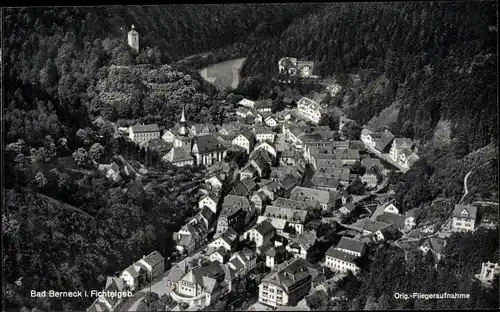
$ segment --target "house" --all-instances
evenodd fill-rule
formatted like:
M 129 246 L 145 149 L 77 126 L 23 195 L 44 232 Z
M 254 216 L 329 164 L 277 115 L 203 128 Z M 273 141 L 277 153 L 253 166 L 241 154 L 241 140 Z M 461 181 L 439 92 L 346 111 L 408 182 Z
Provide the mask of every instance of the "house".
M 228 264 L 229 268 L 235 271 L 237 276 L 241 277 L 245 275 L 256 267 L 257 257 L 254 252 L 246 248 L 234 254 L 231 257 Z
M 365 173 L 360 177 L 360 181 L 364 184 L 365 184 L 366 188 L 371 189 L 377 187 L 379 180 L 379 173 L 375 170 L 371 168 L 370 168 L 365 171 Z
M 302 116 L 311 121 L 314 123 L 318 124 L 320 120 L 322 112 L 323 111 L 320 105 L 315 101 L 305 97 L 303 97 L 298 101 L 297 106 L 298 113 Z
M 402 232 L 408 232 L 412 230 L 415 225 L 414 222 L 414 217 L 408 217 L 401 215 L 385 212 L 383 214 L 379 215 L 376 217 L 376 221 L 377 221 L 389 224 L 393 224 L 396 228 Z
M 381 168 L 383 167 L 380 159 L 376 158 L 372 158 L 368 157 L 361 160 L 361 165 L 367 169 L 374 167 Z
M 236 115 L 242 118 L 253 117 L 255 116 L 252 110 L 243 107 L 239 107 L 236 112 Z
M 389 153 L 390 158 L 395 162 L 398 162 L 400 157 L 400 152 L 403 150 L 408 149 L 412 149 L 414 144 L 411 139 L 407 138 L 394 138 Z
M 276 229 L 278 234 L 282 235 L 282 233 L 287 231 L 287 227 L 293 228 L 296 233 L 301 234 L 303 233 L 304 226 L 306 222 L 307 210 L 294 209 L 290 208 L 281 208 L 270 205 L 266 207 L 266 211 L 264 215 L 258 217 L 257 224 L 267 219 Z M 286 222 L 278 222 L 278 224 L 273 223 L 273 219 L 282 220 Z
M 200 124 L 195 124 L 191 126 L 191 133 L 195 136 L 202 135 L 200 134 L 216 133 L 217 131 L 216 127 L 212 124 L 208 123 L 204 123 Z
M 335 178 L 339 180 L 339 184 L 344 186 L 348 186 L 349 184 L 350 176 L 350 172 L 351 172 L 349 168 L 334 168 L 322 167 L 318 167 L 314 175 L 315 176 L 326 177 Z
M 277 150 L 275 144 L 270 142 L 265 141 L 261 141 L 256 144 L 252 153 L 253 156 L 257 151 L 262 150 L 266 151 L 272 157 L 271 161 L 272 160 L 277 158 Z
M 376 142 L 375 147 L 376 151 L 380 153 L 388 153 L 392 143 L 395 137 L 390 131 L 386 130 L 382 133 L 382 134 L 379 140 Z
M 255 102 L 247 99 L 243 99 L 237 103 L 237 105 L 249 108 L 249 109 L 253 109 L 254 108 Z
M 176 283 L 188 272 L 188 265 L 187 260 L 183 260 L 173 265 L 166 277 L 166 285 L 168 290 L 172 291 L 175 286 Z
M 253 179 L 245 178 L 241 180 L 236 182 L 233 188 L 230 193 L 230 195 L 241 196 L 245 196 L 247 197 L 251 195 L 255 191 L 256 191 L 258 186 Z
M 263 193 L 272 201 L 276 198 L 284 195 L 284 189 L 280 182 L 279 182 L 275 180 L 270 181 L 272 182 L 267 183 L 258 190 Z
M 285 247 L 281 246 L 277 246 L 279 247 L 272 247 L 266 251 L 266 262 L 265 260 L 266 267 L 268 267 L 272 269 L 277 265 L 281 263 L 285 260 L 286 256 L 286 252 Z
M 260 158 L 255 158 L 251 159 L 249 164 L 257 171 L 257 174 L 259 178 L 268 178 L 270 174 L 270 163 L 259 157 Z
M 372 235 L 379 231 L 379 230 L 389 226 L 389 224 L 381 222 L 376 221 L 364 220 L 365 221 L 363 226 L 362 229 L 362 234 L 365 235 Z
M 319 202 L 320 206 L 323 210 L 329 210 L 334 208 L 339 203 L 336 203 L 332 192 L 325 190 L 321 189 L 317 189 L 302 187 L 296 187 L 290 194 L 290 199 L 301 201 L 306 200 L 316 200 Z
M 337 245 L 336 249 L 343 252 L 354 255 L 354 256 L 359 257 L 363 256 L 365 254 L 366 250 L 366 244 L 360 241 L 344 236 L 343 236 Z
M 338 150 L 334 151 L 335 157 L 337 160 L 341 160 L 343 165 L 353 165 L 360 160 L 359 150 L 351 149 L 340 149 L 342 150 Z
M 105 172 L 107 179 L 111 179 L 115 182 L 119 182 L 121 179 L 119 166 L 114 162 L 111 164 L 99 164 L 98 169 L 100 171 L 101 171 Z
M 249 162 L 240 170 L 240 180 L 249 179 L 254 180 L 258 178 L 259 176 L 257 169 Z
M 153 252 L 146 256 L 145 256 L 137 262 L 136 263 L 140 265 L 147 271 L 149 276 L 151 280 L 160 275 L 164 273 L 165 269 L 164 270 L 165 261 L 164 257 L 156 251 L 153 251 Z
M 196 222 L 191 222 L 184 225 L 178 232 L 174 232 L 173 237 L 176 244 L 176 249 L 182 252 L 191 253 L 201 246 L 201 245 L 205 240 L 207 236 L 206 229 L 203 229 L 201 225 Z M 195 221 L 197 219 L 192 219 Z
M 329 267 L 332 271 L 343 272 L 352 271 L 353 275 L 359 273 L 360 269 L 356 260 L 358 258 L 364 255 L 366 247 L 364 242 L 357 240 L 351 239 L 346 237 L 342 237 L 339 243 L 336 247 L 330 247 L 327 251 L 325 257 L 325 266 Z
M 283 196 L 285 197 L 289 197 L 294 188 L 299 184 L 300 184 L 301 178 L 300 176 L 300 178 L 296 175 L 291 174 L 287 174 L 285 177 L 280 180 L 280 183 L 282 187 L 283 191 Z
M 314 176 L 311 178 L 311 182 L 316 188 L 321 189 L 328 191 L 336 191 L 340 185 L 339 180 L 339 179 L 331 177 Z
M 226 155 L 227 147 L 222 144 L 213 133 L 202 133 L 197 135 L 193 140 L 192 152 L 196 160 L 196 164 L 208 166 L 213 164 L 218 161 L 222 161 Z
M 375 147 L 377 143 L 380 139 L 383 133 L 381 132 L 374 132 L 369 129 L 365 128 L 361 130 L 361 140 L 365 145 L 371 147 L 369 148 L 375 149 Z
M 229 292 L 229 286 L 226 280 L 226 274 L 221 264 L 217 262 L 212 262 L 209 264 L 204 266 L 200 266 L 188 271 L 175 285 L 171 295 L 173 300 L 179 303 L 183 302 L 195 306 L 209 306 L 211 303 L 216 301 Z
M 250 199 L 251 202 L 253 203 L 257 214 L 261 214 L 265 209 L 268 198 L 268 196 L 263 191 L 259 191 L 255 193 L 254 193 Z
M 303 197 L 300 200 L 284 198 L 283 197 L 279 197 L 271 203 L 273 206 L 281 208 L 297 209 L 302 210 L 317 209 L 321 207 L 319 201 L 315 199 L 311 199 Z
M 344 190 L 341 191 L 341 197 L 342 205 L 344 205 L 351 201 L 352 201 L 352 196 L 347 192 L 348 191 L 344 189 Z
M 237 233 L 243 231 L 245 224 L 248 224 L 244 221 L 249 220 L 249 219 L 254 213 L 254 209 L 247 198 L 244 196 L 227 195 L 224 199 L 222 206 L 222 210 L 218 220 L 217 233 L 223 233 L 230 228 L 234 229 Z
M 399 161 L 399 165 L 405 169 L 409 169 L 413 164 L 419 160 L 419 158 L 417 154 L 408 149 L 403 149 L 399 154 L 400 158 Z
M 390 202 L 388 202 L 383 205 L 384 207 L 383 212 L 386 213 L 390 213 L 398 215 L 400 212 L 398 208 L 392 203 Z
M 106 296 L 102 293 L 94 302 L 91 306 L 87 311 L 91 312 L 98 311 L 114 311 L 119 306 L 122 301 L 122 297 L 114 296 Z M 104 291 L 111 293 L 116 293 L 120 292 L 121 293 L 126 290 L 126 285 L 122 279 L 114 277 L 108 277 L 105 286 Z
M 294 239 L 286 246 L 286 250 L 295 257 L 298 258 L 306 259 L 309 249 L 316 243 L 317 237 L 315 231 L 306 231 Z
M 443 250 L 446 245 L 446 240 L 443 239 L 438 237 L 429 237 L 431 238 L 426 238 L 421 244 L 419 248 L 424 254 L 424 256 L 427 252 L 431 251 L 433 254 L 436 260 L 438 261 L 442 258 L 442 254 Z
M 294 104 L 294 100 L 292 98 L 285 96 L 283 99 L 283 103 L 285 104 L 287 108 L 291 108 Z
M 263 279 L 259 285 L 259 296 L 258 301 L 263 304 L 274 307 L 283 306 L 294 306 L 308 294 L 312 285 L 312 276 L 307 266 L 306 260 L 302 259 L 295 259 L 289 262 L 285 262 L 280 265 Z
M 227 252 L 233 251 L 237 244 L 237 241 L 238 237 L 237 232 L 232 229 L 233 228 L 229 228 L 224 232 L 216 234 L 218 236 L 212 240 L 207 246 L 210 249 L 216 249 L 220 247 L 224 248 Z
M 477 214 L 477 207 L 472 205 L 466 205 L 456 204 L 452 216 L 453 220 L 452 225 L 452 231 L 456 232 L 463 231 L 474 231 Z
M 218 130 L 218 132 L 221 136 L 225 136 L 225 137 L 229 136 L 236 135 L 238 134 L 242 126 L 241 124 L 237 122 L 232 122 L 234 123 L 226 123 L 221 126 Z
M 267 99 L 265 100 L 257 101 L 255 104 L 254 108 L 259 112 L 261 113 L 264 112 L 271 112 L 273 104 L 271 99 Z
M 216 213 L 210 208 L 206 206 L 204 206 L 195 216 L 190 222 L 195 222 L 203 226 L 203 230 L 207 233 L 211 233 L 214 229 L 214 224 Z
M 250 131 L 246 130 L 242 130 L 241 133 L 232 140 L 232 144 L 238 146 L 239 146 L 246 150 L 247 154 L 249 154 L 252 150 L 254 146 L 255 139 L 255 135 Z
M 226 263 L 228 260 L 230 255 L 226 249 L 222 247 L 220 247 L 216 249 L 207 256 L 208 259 L 212 262 L 216 261 L 222 264 Z
M 265 127 L 254 127 L 254 131 L 256 139 L 259 142 L 263 141 L 274 142 L 276 134 L 271 128 Z
M 175 126 L 169 129 L 165 130 L 165 131 L 161 138 L 166 142 L 169 143 L 173 143 L 175 139 L 176 134 L 178 133 L 178 129 L 181 127 L 179 123 L 178 122 Z
M 343 205 L 339 210 L 339 212 L 345 216 L 349 216 L 353 215 L 354 211 L 355 211 L 356 207 L 353 202 L 348 202 L 344 204 Z
M 255 242 L 257 249 L 263 245 L 268 242 L 273 238 L 276 233 L 276 229 L 272 226 L 270 222 L 266 221 L 257 224 L 243 234 L 243 239 L 248 239 Z
M 136 263 L 134 263 L 126 269 L 122 271 L 119 277 L 119 278 L 123 280 L 128 288 L 133 291 L 138 288 L 141 282 L 141 279 L 143 279 L 146 271 L 145 270 L 142 266 Z
M 221 189 L 223 185 L 225 179 L 225 175 L 223 174 L 216 174 L 211 177 L 205 180 L 205 183 L 209 184 L 211 186 L 212 190 L 216 191 Z
M 155 139 L 160 137 L 160 130 L 158 125 L 156 124 L 150 124 L 148 125 L 140 125 L 130 126 L 129 131 L 129 138 L 133 141 L 137 143 L 139 143 L 150 140 L 151 139 Z
M 219 197 L 215 194 L 211 192 L 209 192 L 200 199 L 198 203 L 199 208 L 201 209 L 206 206 L 207 207 L 214 213 L 218 212 L 217 211 L 217 209 Z
M 269 116 L 264 119 L 264 123 L 269 127 L 276 127 L 278 125 L 278 121 L 273 116 Z
M 279 152 L 279 160 L 280 166 L 295 166 L 297 163 L 297 159 L 299 155 L 295 149 L 294 149 L 289 148 Z
M 481 271 L 479 274 L 475 274 L 475 278 L 477 278 L 480 282 L 484 284 L 484 285 L 491 286 L 495 278 L 496 278 L 500 271 L 498 263 L 486 262 L 487 263 L 482 263 Z
M 174 166 L 181 167 L 189 165 L 194 165 L 195 158 L 194 160 L 193 156 L 190 153 L 190 152 L 180 147 L 174 147 L 165 155 L 162 158 L 163 161 L 172 163 Z

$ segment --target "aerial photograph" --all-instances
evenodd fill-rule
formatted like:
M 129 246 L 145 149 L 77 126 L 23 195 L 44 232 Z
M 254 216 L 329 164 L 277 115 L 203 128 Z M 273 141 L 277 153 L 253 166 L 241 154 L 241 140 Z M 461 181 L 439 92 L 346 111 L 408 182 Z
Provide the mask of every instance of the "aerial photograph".
M 2 184 L 2 312 L 265 311 L 427 310 L 496 310 L 500 308 L 498 113 L 498 1 L 464 1 L 332 2 L 190 4 L 3 7 L 0 16 L 1 26 Z

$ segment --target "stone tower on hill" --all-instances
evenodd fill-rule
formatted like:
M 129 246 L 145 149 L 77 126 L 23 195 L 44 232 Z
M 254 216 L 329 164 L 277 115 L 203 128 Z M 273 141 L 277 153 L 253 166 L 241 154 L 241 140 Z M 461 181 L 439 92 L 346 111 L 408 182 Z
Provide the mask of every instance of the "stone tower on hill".
M 128 33 L 128 45 L 138 53 L 139 51 L 139 35 L 137 31 L 136 32 L 135 27 L 132 23 L 131 29 Z

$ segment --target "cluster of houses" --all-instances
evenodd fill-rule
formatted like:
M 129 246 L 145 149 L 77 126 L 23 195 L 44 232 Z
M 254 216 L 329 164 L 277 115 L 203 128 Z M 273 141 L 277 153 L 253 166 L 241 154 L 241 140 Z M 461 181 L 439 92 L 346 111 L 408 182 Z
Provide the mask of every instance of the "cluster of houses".
M 387 161 L 399 168 L 403 171 L 407 171 L 415 162 L 419 160 L 416 147 L 418 143 L 408 138 L 396 138 L 389 130 L 379 131 L 373 131 L 368 128 L 364 128 L 361 132 L 361 139 L 365 145 L 369 150 L 382 157 Z
M 125 297 L 111 296 L 106 296 L 107 293 L 111 293 L 124 292 L 128 291 L 132 293 L 139 290 L 141 286 L 148 284 L 163 274 L 165 270 L 165 258 L 156 250 L 140 259 L 121 272 L 120 276 L 108 277 L 107 278 L 103 294 L 97 298 L 87 310 L 89 312 L 118 311 L 124 302 Z

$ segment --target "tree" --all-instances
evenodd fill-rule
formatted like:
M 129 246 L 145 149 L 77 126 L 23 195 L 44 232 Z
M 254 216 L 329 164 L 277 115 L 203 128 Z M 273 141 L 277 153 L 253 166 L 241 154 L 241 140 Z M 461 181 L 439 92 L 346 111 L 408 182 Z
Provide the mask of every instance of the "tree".
M 89 163 L 89 156 L 85 148 L 78 148 L 72 155 L 78 166 L 83 167 L 87 166 Z
M 354 121 L 349 121 L 343 126 L 342 131 L 348 140 L 359 140 L 361 135 L 361 127 Z
M 48 182 L 45 176 L 42 172 L 39 171 L 36 175 L 35 179 L 39 188 L 44 188 L 47 183 Z
M 88 152 L 88 157 L 89 155 L 90 160 L 97 162 L 101 159 L 104 154 L 105 148 L 99 143 L 94 143 L 90 148 Z
M 329 113 L 326 113 L 322 115 L 319 122 L 319 126 L 327 126 L 333 131 L 338 130 L 339 126 L 339 122 L 338 117 L 334 116 Z
M 358 177 L 349 187 L 349 192 L 356 195 L 363 195 L 365 192 L 365 186 Z

